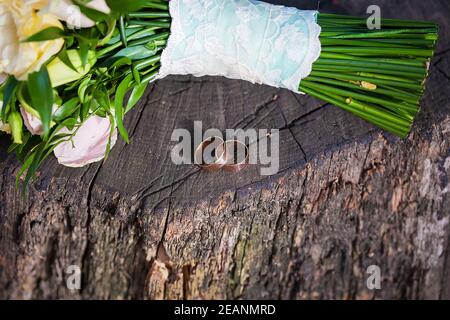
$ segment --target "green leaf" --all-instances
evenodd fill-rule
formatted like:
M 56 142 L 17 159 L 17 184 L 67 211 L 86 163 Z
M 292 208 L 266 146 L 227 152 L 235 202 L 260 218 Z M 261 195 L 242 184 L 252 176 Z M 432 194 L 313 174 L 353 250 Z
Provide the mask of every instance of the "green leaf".
M 3 97 L 3 106 L 1 112 L 1 118 L 3 122 L 6 122 L 6 113 L 7 107 L 11 101 L 12 98 L 15 94 L 17 88 L 18 82 L 13 76 L 9 76 L 4 86 Z
M 123 104 L 125 96 L 128 90 L 129 85 L 133 78 L 132 74 L 127 75 L 119 85 L 116 92 L 115 99 L 115 114 L 117 125 L 119 132 L 126 143 L 129 143 L 129 137 L 127 132 L 123 124 L 124 111 Z
M 65 120 L 62 122 L 67 129 L 72 130 L 75 126 L 79 125 L 79 120 L 76 118 L 69 118 Z
M 140 74 L 138 70 L 135 66 L 132 66 L 132 72 L 134 79 L 138 86 L 139 85 L 141 84 L 141 79 Z
M 23 82 L 21 83 L 20 83 L 17 89 L 16 94 L 17 99 L 20 104 L 27 112 L 36 117 L 39 117 L 39 114 L 37 110 L 36 110 L 31 106 L 32 104 L 31 96 L 30 95 L 27 82 Z
M 91 78 L 89 75 L 88 77 L 81 82 L 78 87 L 78 96 L 81 103 L 85 103 L 88 98 L 86 95 L 86 92 L 90 84 Z
M 23 154 L 24 159 L 24 163 L 16 178 L 16 184 L 18 189 L 20 185 L 20 179 L 25 175 L 22 185 L 22 193 L 25 195 L 26 189 L 30 182 L 35 176 L 38 169 L 42 163 L 53 151 L 56 146 L 65 141 L 68 141 L 73 134 L 67 133 L 60 134 L 60 130 L 65 127 L 70 127 L 75 122 L 77 122 L 76 119 L 66 119 L 57 126 L 52 129 L 52 133 L 49 135 L 48 140 L 40 140 L 31 141 L 33 138 L 30 139 L 30 145 L 27 146 L 26 154 Z
M 110 132 L 108 141 L 105 154 L 104 160 L 105 162 L 108 158 L 111 150 L 111 140 L 114 133 L 115 127 L 115 121 L 114 117 L 110 114 L 108 116 L 111 124 L 110 128 Z
M 132 60 L 130 58 L 126 57 L 121 57 L 121 58 L 117 60 L 113 63 L 111 67 L 113 68 L 117 68 L 126 65 L 130 65 L 132 64 Z
M 86 6 L 84 2 L 79 0 L 72 0 L 74 4 L 78 6 L 80 9 L 81 13 L 82 13 L 87 17 L 94 21 L 99 22 L 107 20 L 109 17 L 108 15 L 104 13 Z
M 90 46 L 88 41 L 84 39 L 79 39 L 79 47 L 80 45 L 79 53 L 83 68 L 85 67 L 88 59 L 89 48 Z
M 27 132 L 24 136 L 24 143 L 23 145 L 19 145 L 19 147 L 16 151 L 16 154 L 19 160 L 23 163 L 25 160 L 30 151 L 40 143 L 42 142 L 41 138 L 39 136 L 31 135 L 31 134 Z
M 131 40 L 132 39 L 140 38 L 143 37 L 153 35 L 155 34 L 155 31 L 150 29 L 138 28 L 129 28 L 125 30 L 127 38 Z M 115 32 L 112 38 L 109 40 L 108 45 L 112 45 L 116 44 L 121 41 L 121 37 L 120 32 L 118 32 L 115 28 Z
M 116 20 L 114 19 L 108 19 L 106 22 L 108 27 L 105 35 L 104 38 L 99 40 L 98 46 L 103 46 L 110 41 L 113 36 L 116 29 L 115 27 L 116 25 Z
M 53 116 L 54 120 L 58 122 L 59 122 L 69 117 L 74 114 L 77 109 L 79 108 L 80 102 L 79 98 L 77 97 L 71 99 L 64 103 L 61 107 L 57 109 Z
M 141 83 L 141 84 L 133 88 L 132 92 L 129 99 L 125 110 L 125 114 L 129 112 L 138 102 L 142 97 L 145 92 L 147 87 L 148 87 L 149 82 L 144 82 L 146 83 Z
M 64 37 L 64 32 L 65 31 L 60 28 L 56 27 L 49 27 L 29 37 L 22 42 L 38 42 L 52 40 Z
M 71 48 L 75 41 L 75 37 L 73 36 L 66 36 L 65 41 L 66 48 Z
M 20 179 L 28 169 L 30 167 L 34 160 L 37 155 L 36 152 L 31 151 L 30 154 L 25 160 L 21 168 L 16 177 L 16 188 L 19 189 L 20 185 Z M 22 186 L 22 192 L 23 194 L 26 187 L 26 186 L 24 183 Z M 33 147 L 34 150 L 38 148 L 37 145 L 34 149 Z
M 83 123 L 88 117 L 89 113 L 89 111 L 91 108 L 92 99 L 90 97 L 90 100 L 82 104 L 80 110 L 80 118 Z
M 67 66 L 71 69 L 76 72 L 79 72 L 73 64 L 69 56 L 68 55 L 67 51 L 65 47 L 63 47 L 63 48 L 59 54 L 58 56 L 61 61 Z
M 33 178 L 34 178 L 39 166 L 42 162 L 44 160 L 42 156 L 45 151 L 46 145 L 46 143 L 42 142 L 41 144 L 36 147 L 36 150 L 33 157 L 31 162 L 28 167 L 28 170 L 25 177 L 22 188 L 22 191 L 25 195 L 26 188 L 31 180 Z
M 28 79 L 28 90 L 30 94 L 31 98 L 32 107 L 38 111 L 42 123 L 45 136 L 48 136 L 50 128 L 50 124 L 52 116 L 52 111 L 54 99 L 52 86 L 50 80 L 49 75 L 45 66 L 43 66 L 40 71 L 29 74 Z
M 108 111 L 111 109 L 111 105 L 110 96 L 106 87 L 102 84 L 98 84 L 93 91 L 93 97 L 95 101 L 94 107 L 97 107 L 91 110 L 98 115 L 105 117 L 106 111 Z
M 112 56 L 112 58 L 124 57 L 128 57 L 129 58 L 133 61 L 144 59 L 151 57 L 157 53 L 159 48 L 156 47 L 155 49 L 150 49 L 145 45 L 140 45 L 138 46 L 130 47 L 122 49 Z
M 23 121 L 21 115 L 16 111 L 14 111 L 9 114 L 8 118 L 8 122 L 11 128 L 14 143 L 17 144 L 21 144 L 23 143 L 23 139 L 22 134 L 23 134 L 22 130 L 23 126 Z
M 127 41 L 125 21 L 123 16 L 120 16 L 119 21 L 119 28 L 122 44 L 123 42 L 124 47 L 127 47 L 128 45 L 128 41 Z
M 148 0 L 135 0 L 131 1 L 117 0 L 106 0 L 107 3 L 109 7 L 114 13 L 121 14 L 125 14 L 138 11 L 139 10 L 146 7 Z

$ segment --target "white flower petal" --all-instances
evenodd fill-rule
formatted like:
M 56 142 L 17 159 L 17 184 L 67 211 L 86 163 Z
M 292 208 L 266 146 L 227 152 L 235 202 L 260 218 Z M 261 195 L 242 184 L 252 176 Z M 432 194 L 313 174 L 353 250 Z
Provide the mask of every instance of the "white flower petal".
M 44 133 L 42 124 L 41 120 L 37 117 L 28 112 L 25 108 L 21 107 L 20 108 L 20 112 L 21 112 L 24 123 L 25 126 L 32 135 L 41 135 Z M 53 105 L 52 111 L 53 113 L 57 110 L 58 106 L 56 105 L 57 104 Z
M 66 22 L 69 27 L 76 28 L 89 28 L 94 26 L 95 22 L 90 19 L 83 14 L 80 10 L 78 6 L 74 5 L 71 0 L 54 0 L 49 2 L 47 6 L 43 8 L 42 12 L 47 12 L 58 17 L 59 20 Z M 86 4 L 87 7 L 91 8 L 109 15 L 110 10 L 105 0 L 93 0 Z
M 41 120 L 27 112 L 23 107 L 20 107 L 20 112 L 21 112 L 25 127 L 26 127 L 29 132 L 33 135 L 42 135 L 43 133 L 43 128 Z
M 44 0 L 10 0 L 6 1 L 0 1 L 0 73 L 6 73 L 14 76 L 19 80 L 26 80 L 28 74 L 39 70 L 43 64 L 60 51 L 64 43 L 64 39 L 59 39 L 37 42 L 23 42 L 23 40 L 49 27 L 55 27 L 62 28 L 62 25 L 55 16 L 35 11 L 42 7 L 48 1 Z

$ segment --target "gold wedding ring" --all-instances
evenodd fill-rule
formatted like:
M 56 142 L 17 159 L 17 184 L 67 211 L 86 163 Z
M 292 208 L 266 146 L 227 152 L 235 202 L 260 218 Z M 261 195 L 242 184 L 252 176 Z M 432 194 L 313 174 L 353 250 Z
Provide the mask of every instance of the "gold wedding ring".
M 194 164 L 206 171 L 210 172 L 214 172 L 218 171 L 225 165 L 226 161 L 226 154 L 223 145 L 225 144 L 223 139 L 217 136 L 213 136 L 204 140 L 196 149 L 194 155 Z M 205 152 L 210 153 L 205 155 Z
M 226 162 L 222 169 L 228 172 L 236 173 L 240 171 L 249 164 L 249 148 L 243 143 L 237 140 L 229 140 L 224 143 L 224 147 L 226 156 Z
M 225 141 L 220 137 L 214 136 L 204 140 L 196 149 L 194 155 L 194 164 L 204 170 L 210 172 L 216 172 L 222 169 L 228 172 L 237 173 L 246 167 L 249 163 L 249 148 L 243 143 L 237 140 L 229 140 Z

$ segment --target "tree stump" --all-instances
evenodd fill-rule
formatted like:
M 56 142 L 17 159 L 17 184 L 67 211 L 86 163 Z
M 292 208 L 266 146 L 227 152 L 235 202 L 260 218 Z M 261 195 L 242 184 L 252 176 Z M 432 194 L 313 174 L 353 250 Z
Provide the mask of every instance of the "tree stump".
M 14 180 L 20 166 L 13 156 L 6 153 L 10 138 L 2 136 L 0 146 L 0 298 L 107 299 L 299 299 L 450 298 L 450 181 L 450 42 L 449 1 L 421 1 L 353 0 L 344 2 L 322 1 L 321 10 L 329 12 L 364 15 L 369 4 L 379 4 L 383 17 L 432 20 L 441 24 L 439 49 L 431 67 L 428 87 L 413 132 L 404 140 L 393 137 L 340 109 L 307 96 L 296 95 L 288 91 L 220 78 L 169 77 L 153 84 L 137 107 L 126 119 L 132 144 L 118 143 L 107 161 L 76 170 L 62 167 L 52 158 L 46 162 L 25 198 L 16 190 Z M 254 166 L 236 174 L 208 173 L 189 166 L 175 166 L 170 159 L 172 131 L 193 120 L 201 120 L 205 128 L 280 128 L 280 174 L 264 178 Z M 66 285 L 68 266 L 78 266 L 81 270 L 81 290 L 69 290 Z M 370 290 L 367 286 L 367 267 L 377 265 L 381 272 L 381 290 Z M 316 1 L 271 1 L 303 8 L 316 8 Z

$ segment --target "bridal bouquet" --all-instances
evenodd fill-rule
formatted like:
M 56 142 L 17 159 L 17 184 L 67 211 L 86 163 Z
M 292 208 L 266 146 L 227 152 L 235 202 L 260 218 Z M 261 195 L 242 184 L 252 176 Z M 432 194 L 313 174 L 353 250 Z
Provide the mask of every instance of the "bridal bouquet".
M 384 19 L 379 30 L 369 30 L 365 18 L 320 13 L 272 5 L 253 0 L 106 0 L 0 0 L 0 129 L 12 135 L 13 142 L 9 151 L 16 153 L 23 166 L 18 176 L 27 184 L 45 158 L 54 153 L 60 164 L 72 167 L 79 167 L 104 159 L 115 144 L 119 134 L 128 143 L 129 137 L 123 123 L 124 116 L 136 105 L 150 82 L 170 74 L 214 75 L 251 81 L 314 96 L 346 110 L 400 137 L 406 137 L 419 109 L 430 61 L 434 53 L 438 29 L 435 23 Z

